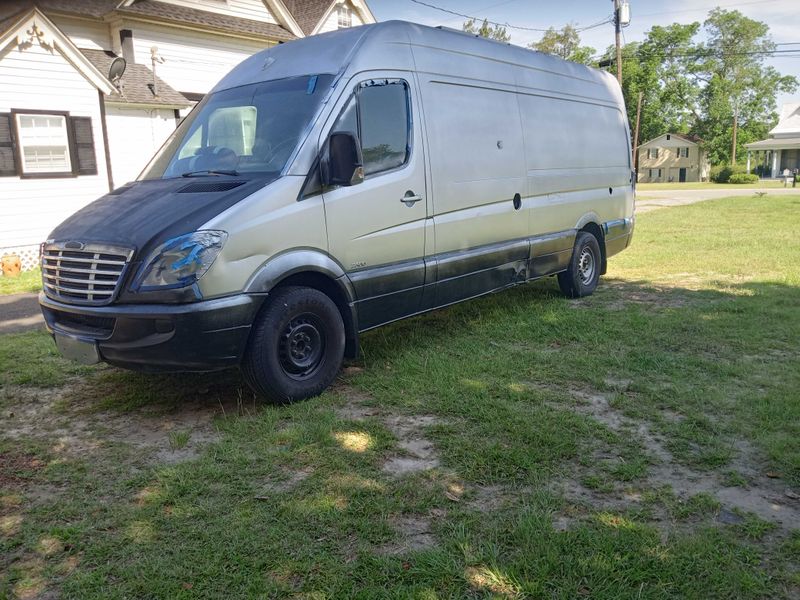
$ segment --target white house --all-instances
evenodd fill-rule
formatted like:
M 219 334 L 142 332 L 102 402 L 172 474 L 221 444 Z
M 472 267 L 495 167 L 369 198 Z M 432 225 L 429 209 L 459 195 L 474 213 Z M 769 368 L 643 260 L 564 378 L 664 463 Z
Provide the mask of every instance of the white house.
M 702 147 L 698 138 L 681 134 L 666 133 L 640 145 L 638 151 L 638 182 L 643 183 L 668 182 L 692 182 L 707 181 L 710 169 L 706 154 Z
M 768 139 L 752 143 L 746 144 L 747 152 L 747 170 L 749 174 L 751 167 L 751 160 L 755 153 L 755 164 L 764 165 L 764 171 L 769 172 L 772 178 L 778 177 L 787 170 L 791 172 L 800 168 L 800 102 L 785 103 L 781 110 L 779 122 L 769 133 Z
M 376 22 L 364 0 L 0 0 L 0 255 L 19 254 L 26 269 L 38 262 L 38 246 L 60 221 L 103 194 L 135 178 L 182 117 L 231 68 L 249 56 L 269 46 L 324 31 Z M 118 56 L 127 62 L 122 77 L 112 82 L 109 68 Z

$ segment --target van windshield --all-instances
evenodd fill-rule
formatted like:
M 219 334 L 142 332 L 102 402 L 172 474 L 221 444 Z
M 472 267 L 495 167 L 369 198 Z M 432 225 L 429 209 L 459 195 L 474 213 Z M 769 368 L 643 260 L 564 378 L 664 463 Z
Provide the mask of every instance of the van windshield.
M 318 108 L 333 79 L 333 75 L 312 75 L 254 84 L 221 91 L 207 96 L 183 121 L 143 172 L 139 179 L 154 179 L 218 173 L 239 174 L 274 174 L 282 171 Z

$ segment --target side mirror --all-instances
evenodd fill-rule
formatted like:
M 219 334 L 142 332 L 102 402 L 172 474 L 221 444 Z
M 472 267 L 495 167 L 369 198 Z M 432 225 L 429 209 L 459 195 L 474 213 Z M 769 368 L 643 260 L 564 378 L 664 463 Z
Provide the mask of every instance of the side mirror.
M 364 178 L 363 160 L 359 143 L 355 134 L 351 132 L 337 132 L 330 135 L 327 146 L 327 165 L 325 181 L 326 185 L 350 186 L 362 183 Z

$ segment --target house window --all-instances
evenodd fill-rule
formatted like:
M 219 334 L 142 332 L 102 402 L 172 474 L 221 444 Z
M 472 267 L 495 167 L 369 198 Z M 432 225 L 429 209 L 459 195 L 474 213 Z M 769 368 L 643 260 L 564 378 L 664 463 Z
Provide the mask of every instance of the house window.
M 659 149 L 657 148 L 652 148 L 648 149 L 648 158 L 651 159 L 657 159 L 659 156 Z
M 681 147 L 679 148 L 678 149 L 678 158 L 688 158 L 689 154 L 689 148 L 687 147 Z
M 659 167 L 658 169 L 649 169 L 649 178 L 652 179 L 660 179 L 661 177 L 662 171 Z
M 97 174 L 97 168 L 91 117 L 71 117 L 67 112 L 56 112 L 13 110 L 9 113 L 0 113 L 0 176 L 18 176 L 26 178 L 47 177 L 66 177 Z
M 26 174 L 59 173 L 72 173 L 67 126 L 67 119 L 65 115 L 31 114 L 17 113 L 15 117 L 18 137 L 17 141 L 22 173 Z
M 337 8 L 338 28 L 347 28 L 352 27 L 352 13 L 350 8 L 346 5 L 342 5 Z

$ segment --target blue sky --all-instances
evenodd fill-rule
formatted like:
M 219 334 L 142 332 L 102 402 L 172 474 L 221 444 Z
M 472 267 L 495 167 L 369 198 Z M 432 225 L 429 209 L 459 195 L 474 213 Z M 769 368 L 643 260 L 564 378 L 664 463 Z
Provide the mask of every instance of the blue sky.
M 800 42 L 800 0 L 673 0 L 629 0 L 632 14 L 632 24 L 624 30 L 624 39 L 629 42 L 642 39 L 646 31 L 654 25 L 664 25 L 676 22 L 686 23 L 703 20 L 710 9 L 716 6 L 738 10 L 750 17 L 769 24 L 774 41 L 779 43 Z M 569 22 L 581 25 L 593 24 L 611 15 L 613 8 L 612 0 L 425 0 L 425 2 L 455 11 L 494 21 L 532 28 L 560 27 Z M 378 20 L 402 19 L 432 25 L 441 25 L 460 28 L 464 20 L 414 3 L 410 0 L 367 0 Z M 602 51 L 615 40 L 613 26 L 609 24 L 582 32 L 582 43 Z M 800 79 L 800 56 L 771 58 L 769 63 L 783 73 L 794 75 Z M 525 45 L 540 38 L 541 33 L 509 29 L 513 43 Z M 778 102 L 800 101 L 800 90 L 791 96 L 781 96 Z M 788 48 L 800 48 L 800 44 Z

